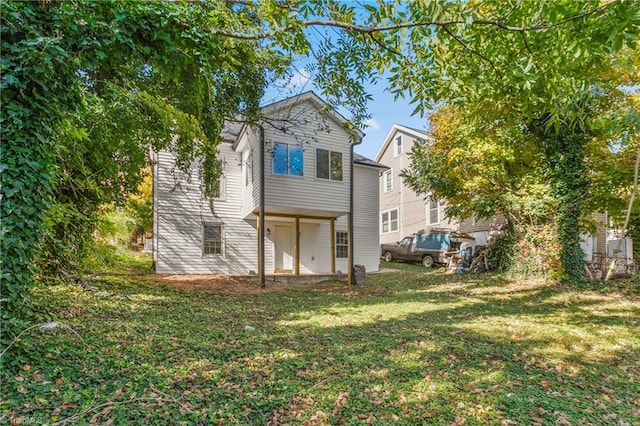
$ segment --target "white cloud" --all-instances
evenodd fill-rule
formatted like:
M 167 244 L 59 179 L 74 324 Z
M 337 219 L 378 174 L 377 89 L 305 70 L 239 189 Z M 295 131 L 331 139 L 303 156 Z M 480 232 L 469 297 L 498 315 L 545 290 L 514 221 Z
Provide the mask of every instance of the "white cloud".
M 377 130 L 381 127 L 379 122 L 378 122 L 373 118 L 369 118 L 365 123 L 366 127 L 371 129 L 373 130 Z
M 309 81 L 311 77 L 309 73 L 305 70 L 301 69 L 296 69 L 291 77 L 288 82 L 287 85 L 288 88 L 301 88 L 305 86 Z

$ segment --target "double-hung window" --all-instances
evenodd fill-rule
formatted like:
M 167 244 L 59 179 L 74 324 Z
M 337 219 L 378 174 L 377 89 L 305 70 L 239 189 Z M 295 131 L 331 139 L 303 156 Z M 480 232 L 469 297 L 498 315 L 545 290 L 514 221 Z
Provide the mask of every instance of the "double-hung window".
M 336 234 L 335 246 L 336 252 L 336 258 L 348 258 L 348 236 L 347 232 L 341 231 L 337 231 Z
M 386 170 L 383 174 L 383 182 L 384 192 L 386 193 L 392 191 L 393 187 L 393 173 L 392 169 L 388 169 L 390 170 Z
M 381 213 L 381 223 L 382 233 L 394 232 L 398 231 L 398 209 L 394 209 L 389 211 Z
M 402 154 L 403 152 L 403 145 L 402 136 L 400 135 L 395 138 L 394 157 L 396 157 Z
M 440 222 L 439 202 L 431 198 L 427 198 L 426 207 L 427 225 L 432 225 L 439 224 Z
M 331 151 L 324 149 L 316 148 L 316 177 L 319 179 L 323 179 L 339 181 L 343 181 L 343 170 L 342 153 L 340 152 Z
M 272 173 L 278 175 L 303 176 L 304 170 L 304 155 L 302 146 L 296 145 L 292 145 L 276 142 L 273 147 L 273 152 Z
M 222 223 L 203 223 L 203 243 L 202 248 L 203 255 L 223 255 L 223 227 Z

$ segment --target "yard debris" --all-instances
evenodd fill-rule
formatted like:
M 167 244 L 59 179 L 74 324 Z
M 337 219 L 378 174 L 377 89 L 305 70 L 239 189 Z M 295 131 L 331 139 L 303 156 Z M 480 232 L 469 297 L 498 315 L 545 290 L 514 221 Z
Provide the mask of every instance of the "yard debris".
M 248 325 L 245 325 L 244 328 L 245 331 L 249 331 L 252 332 L 256 330 L 256 328 L 252 326 Z

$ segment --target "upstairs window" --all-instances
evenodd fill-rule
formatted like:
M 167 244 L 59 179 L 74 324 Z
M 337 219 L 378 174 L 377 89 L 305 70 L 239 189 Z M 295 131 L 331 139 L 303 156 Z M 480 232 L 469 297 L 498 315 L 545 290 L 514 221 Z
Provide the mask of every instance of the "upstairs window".
M 434 225 L 440 223 L 439 205 L 438 201 L 430 198 L 427 200 L 426 207 L 427 225 Z
M 241 166 L 243 173 L 245 182 L 245 186 L 247 186 L 253 182 L 253 154 L 249 151 L 245 151 L 242 155 Z
M 303 176 L 304 168 L 304 161 L 303 148 L 298 145 L 291 145 L 284 143 L 274 143 L 273 155 L 272 172 L 273 174 L 280 175 Z
M 393 176 L 392 169 L 388 169 L 390 170 L 386 170 L 383 174 L 383 181 L 384 193 L 392 191 L 393 187 Z
M 347 232 L 341 231 L 337 231 L 336 234 L 335 249 L 336 247 L 336 258 L 348 258 L 348 236 Z
M 342 153 L 317 148 L 316 151 L 316 177 L 319 179 L 325 179 L 339 181 L 343 181 L 343 172 Z
M 402 154 L 403 152 L 403 145 L 402 136 L 400 135 L 395 138 L 395 147 L 394 156 L 396 157 Z

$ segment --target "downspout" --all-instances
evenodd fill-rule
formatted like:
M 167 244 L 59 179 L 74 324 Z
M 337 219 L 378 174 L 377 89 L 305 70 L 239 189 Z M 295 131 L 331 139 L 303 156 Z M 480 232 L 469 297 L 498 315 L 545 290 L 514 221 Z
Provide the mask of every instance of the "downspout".
M 266 288 L 265 263 L 265 157 L 265 146 L 264 129 L 262 125 L 259 126 L 260 134 L 260 170 L 259 217 L 259 230 L 258 228 L 259 252 L 259 268 L 260 288 Z
M 354 145 L 358 145 L 362 142 L 362 138 L 350 144 L 350 206 L 348 222 L 348 281 L 349 285 L 354 285 L 353 273 L 354 259 L 354 240 L 353 236 L 354 224 L 354 152 Z

